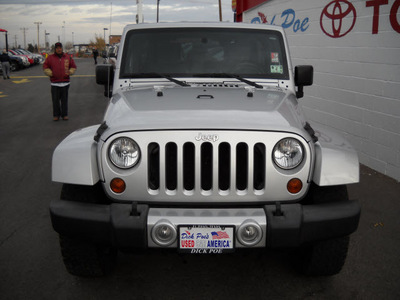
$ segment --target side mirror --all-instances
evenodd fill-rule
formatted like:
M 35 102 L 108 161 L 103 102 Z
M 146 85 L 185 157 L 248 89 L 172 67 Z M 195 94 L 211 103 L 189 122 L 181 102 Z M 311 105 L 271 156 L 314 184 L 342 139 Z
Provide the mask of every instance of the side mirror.
M 110 98 L 112 94 L 112 88 L 114 77 L 114 70 L 112 65 L 110 64 L 103 64 L 105 65 L 100 65 L 96 66 L 96 83 L 100 85 L 104 85 L 105 86 L 105 90 L 104 94 L 105 96 Z
M 296 94 L 297 98 L 301 98 L 304 96 L 303 87 L 305 86 L 309 86 L 313 84 L 313 66 L 309 65 L 302 65 L 300 66 L 296 66 L 295 68 L 295 72 L 294 77 L 295 75 L 295 84 L 298 88 L 298 90 Z

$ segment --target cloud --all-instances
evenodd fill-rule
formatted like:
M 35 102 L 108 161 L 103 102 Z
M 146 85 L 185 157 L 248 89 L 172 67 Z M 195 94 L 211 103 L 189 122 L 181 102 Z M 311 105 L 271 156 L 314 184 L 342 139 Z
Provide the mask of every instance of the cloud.
M 24 37 L 22 28 L 26 28 L 25 33 L 26 46 L 29 43 L 37 44 L 37 26 L 33 23 L 38 21 L 42 22 L 39 29 L 39 43 L 44 44 L 44 32 L 51 33 L 47 37 L 51 44 L 59 40 L 63 42 L 70 41 L 74 38 L 74 43 L 86 43 L 96 35 L 104 34 L 103 28 L 112 28 L 106 34 L 120 35 L 125 25 L 135 23 L 137 6 L 135 0 L 118 1 L 108 0 L 55 0 L 51 1 L 43 0 L 0 0 L 0 27 L 8 30 L 8 38 L 10 46 L 19 45 L 24 46 Z M 218 4 L 217 0 L 160 0 L 160 22 L 195 21 L 219 21 Z M 144 22 L 155 23 L 157 9 L 156 0 L 143 0 L 143 6 Z M 231 8 L 231 0 L 222 0 L 224 20 L 232 21 L 233 15 Z M 0 48 L 5 46 L 4 34 L 0 34 Z M 110 25 L 110 16 L 112 21 Z

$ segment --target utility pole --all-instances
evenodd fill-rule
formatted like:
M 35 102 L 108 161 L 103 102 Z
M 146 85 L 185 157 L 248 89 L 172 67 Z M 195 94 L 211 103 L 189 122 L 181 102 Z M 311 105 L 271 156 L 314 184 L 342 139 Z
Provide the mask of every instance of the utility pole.
M 219 0 L 219 21 L 222 22 L 222 11 L 221 4 L 221 0 Z
M 17 35 L 14 35 L 14 48 L 18 48 L 17 43 Z
M 136 0 L 137 4 L 137 8 L 136 23 L 139 24 L 139 23 L 143 23 L 143 19 L 142 4 L 142 0 Z
M 21 28 L 19 29 L 23 31 L 24 41 L 24 49 L 26 49 L 26 31 L 29 29 L 27 28 L 23 27 L 25 28 Z
M 40 53 L 40 49 L 39 38 L 39 27 L 41 23 L 42 25 L 42 22 L 35 22 L 33 23 L 37 25 L 37 45 L 38 53 Z

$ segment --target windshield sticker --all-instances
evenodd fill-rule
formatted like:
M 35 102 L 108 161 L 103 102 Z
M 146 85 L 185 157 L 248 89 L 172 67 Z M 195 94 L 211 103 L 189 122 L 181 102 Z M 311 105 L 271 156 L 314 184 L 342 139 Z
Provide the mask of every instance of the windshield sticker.
M 274 63 L 279 63 L 279 53 L 273 52 L 271 54 L 271 62 Z
M 271 73 L 276 73 L 283 74 L 283 66 L 281 65 L 271 65 Z

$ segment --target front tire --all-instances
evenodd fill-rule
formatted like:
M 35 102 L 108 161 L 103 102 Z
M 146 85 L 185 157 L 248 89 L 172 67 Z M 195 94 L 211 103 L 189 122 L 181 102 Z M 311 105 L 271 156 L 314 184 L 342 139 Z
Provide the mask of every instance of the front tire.
M 77 239 L 76 238 L 63 235 L 60 235 L 60 246 L 64 264 L 68 272 L 73 275 L 84 277 L 100 277 L 109 274 L 115 266 L 117 255 L 117 250 L 110 245 L 99 245 L 89 241 Z M 100 184 L 100 183 L 94 186 L 87 186 L 64 184 L 62 189 L 61 196 L 61 200 L 82 202 L 107 204 L 108 200 L 104 193 Z
M 10 65 L 10 70 L 13 72 L 17 71 L 19 68 L 19 66 L 17 62 L 13 61 L 12 61 Z
M 305 246 L 301 249 L 300 271 L 304 274 L 314 276 L 331 276 L 339 273 L 344 265 L 347 255 L 349 243 L 349 236 L 315 242 L 311 245 Z
M 346 236 L 310 243 L 301 247 L 297 263 L 298 263 L 301 272 L 306 275 L 319 276 L 329 276 L 337 274 L 341 271 L 346 259 L 349 245 L 349 236 Z M 348 194 L 346 185 L 320 187 L 314 184 L 312 184 L 307 198 L 304 200 L 305 204 L 319 204 L 323 203 L 348 201 Z
M 64 264 L 67 270 L 70 274 L 82 277 L 100 277 L 109 274 L 115 266 L 117 251 L 111 247 L 103 246 L 103 247 L 87 241 L 84 241 L 60 235 L 60 246 Z

